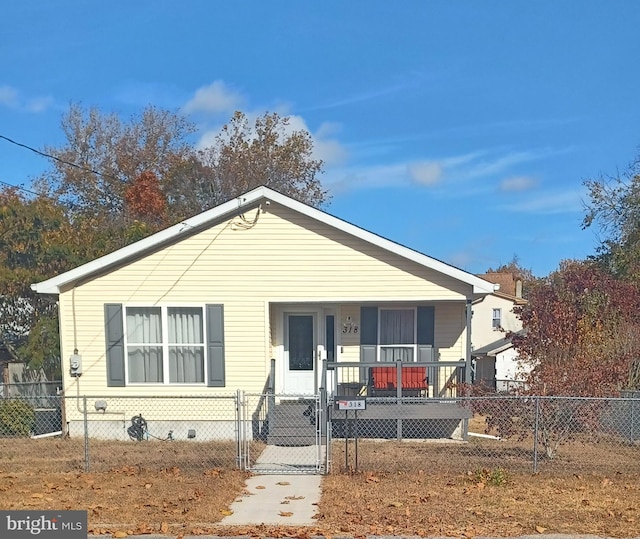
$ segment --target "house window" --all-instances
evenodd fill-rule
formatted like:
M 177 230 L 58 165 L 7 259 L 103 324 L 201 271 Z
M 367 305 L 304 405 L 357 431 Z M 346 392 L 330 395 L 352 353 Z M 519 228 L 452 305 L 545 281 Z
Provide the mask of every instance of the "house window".
M 501 319 L 501 309 L 499 308 L 495 308 L 497 309 L 493 309 L 492 322 L 492 327 L 494 330 L 498 330 L 502 328 Z
M 202 307 L 127 307 L 125 323 L 127 372 L 129 383 L 205 383 L 205 351 L 203 313 Z
M 380 309 L 379 336 L 379 361 L 384 362 L 392 362 L 396 361 L 411 362 L 415 361 L 416 329 L 414 309 Z

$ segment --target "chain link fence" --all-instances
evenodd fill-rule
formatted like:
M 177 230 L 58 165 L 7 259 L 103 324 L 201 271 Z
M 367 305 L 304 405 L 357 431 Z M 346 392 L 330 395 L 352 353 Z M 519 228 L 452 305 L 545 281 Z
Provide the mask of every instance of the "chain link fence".
M 98 472 L 130 467 L 151 469 L 192 468 L 204 469 L 237 467 L 239 453 L 238 400 L 236 395 L 223 396 L 153 397 L 56 397 L 55 407 L 46 414 L 33 406 L 31 398 L 17 397 L 0 400 L 0 462 L 3 468 L 15 470 L 69 471 L 76 470 Z
M 177 468 L 194 469 L 241 468 L 264 473 L 320 473 L 343 470 L 416 472 L 437 469 L 463 473 L 481 469 L 560 474 L 573 473 L 640 473 L 640 397 L 623 398 L 495 397 L 442 398 L 416 397 L 334 397 L 326 402 L 323 396 L 284 396 L 269 394 L 246 394 L 239 392 L 223 396 L 143 397 L 67 397 L 47 395 L 44 408 L 40 396 L 22 395 L 0 398 L 0 470 L 33 472 L 107 471 L 133 467 L 159 470 Z
M 461 473 L 481 469 L 501 469 L 524 472 L 575 473 L 640 473 L 640 398 L 616 398 L 504 397 L 488 397 L 447 399 L 422 399 L 366 398 L 366 409 L 346 411 L 339 410 L 335 405 L 331 409 L 332 435 L 332 470 L 340 470 L 426 472 L 430 469 L 448 470 Z

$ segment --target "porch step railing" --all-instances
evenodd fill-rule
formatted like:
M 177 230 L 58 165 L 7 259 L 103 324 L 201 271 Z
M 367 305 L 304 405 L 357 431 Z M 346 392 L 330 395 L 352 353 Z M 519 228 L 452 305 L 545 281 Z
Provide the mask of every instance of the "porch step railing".
M 275 407 L 275 359 L 271 359 L 270 366 L 270 373 L 267 379 L 262 393 L 258 402 L 255 410 L 252 414 L 252 434 L 254 440 L 259 440 L 266 441 L 269 434 L 269 428 L 271 416 Z

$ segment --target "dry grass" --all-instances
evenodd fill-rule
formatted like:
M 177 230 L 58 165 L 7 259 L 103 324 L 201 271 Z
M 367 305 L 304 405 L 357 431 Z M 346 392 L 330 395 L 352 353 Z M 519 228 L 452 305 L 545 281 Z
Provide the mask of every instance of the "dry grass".
M 34 466 L 42 472 L 56 471 L 60 472 L 85 471 L 85 454 L 88 458 L 89 471 L 96 472 L 107 471 L 124 466 L 141 467 L 152 470 L 176 467 L 201 470 L 215 468 L 231 469 L 235 467 L 237 450 L 235 442 L 144 441 L 146 442 L 91 440 L 87 449 L 82 438 L 48 438 L 33 440 L 24 438 L 14 439 L 0 439 L 0 468 L 10 468 L 13 472 L 34 470 Z M 259 455 L 261 443 L 253 442 L 258 447 L 251 452 Z
M 341 534 L 362 535 L 370 534 L 385 535 L 404 534 L 426 536 L 509 536 L 540 533 L 594 534 L 617 537 L 636 537 L 640 531 L 640 475 L 611 477 L 574 475 L 560 478 L 526 474 L 507 474 L 505 484 L 493 486 L 479 479 L 492 473 L 449 474 L 433 469 L 418 469 L 411 473 L 368 473 L 327 476 L 324 481 L 319 523 L 325 528 Z
M 128 530 L 132 533 L 144 533 L 181 530 L 186 527 L 218 522 L 224 516 L 223 512 L 243 488 L 246 474 L 236 470 L 227 471 L 212 469 L 197 473 L 184 473 L 178 468 L 152 471 L 127 466 L 107 472 L 97 473 L 82 473 L 76 472 L 58 473 L 0 472 L 0 489 L 3 493 L 0 505 L 1 509 L 46 509 L 57 510 L 88 509 L 90 533 L 111 533 L 118 530 Z
M 222 444 L 127 444 L 107 442 L 91 446 L 91 455 L 100 462 L 99 472 L 83 473 L 84 447 L 81 440 L 0 440 L 0 509 L 88 509 L 90 529 L 93 533 L 150 533 L 284 536 L 339 535 L 370 535 L 509 536 L 536 533 L 571 533 L 627 537 L 640 536 L 640 467 L 637 447 L 585 446 L 578 443 L 564 448 L 557 461 L 543 464 L 540 475 L 527 471 L 531 449 L 527 442 L 499 442 L 481 439 L 468 444 L 371 442 L 359 443 L 360 472 L 354 473 L 350 464 L 344 472 L 344 443 L 336 440 L 333 453 L 334 473 L 324 478 L 317 527 L 300 530 L 259 526 L 224 529 L 217 526 L 233 500 L 242 493 L 246 474 L 233 468 L 233 464 L 215 465 L 231 448 Z M 584 473 L 577 464 L 589 461 L 602 464 Z M 508 470 L 500 473 L 498 462 Z

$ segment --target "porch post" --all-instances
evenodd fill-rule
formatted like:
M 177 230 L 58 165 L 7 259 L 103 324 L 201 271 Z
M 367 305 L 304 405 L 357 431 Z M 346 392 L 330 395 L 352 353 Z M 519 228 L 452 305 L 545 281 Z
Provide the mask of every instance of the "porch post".
M 465 372 L 465 383 L 467 384 L 471 383 L 471 357 L 472 337 L 471 333 L 472 317 L 472 300 L 467 298 L 466 305 L 466 340 L 465 361 L 466 365 Z

